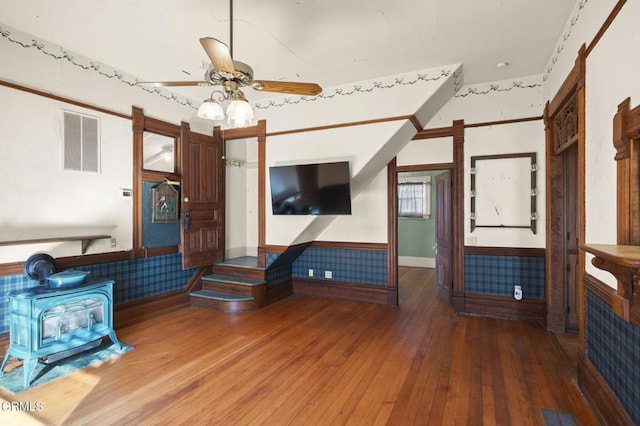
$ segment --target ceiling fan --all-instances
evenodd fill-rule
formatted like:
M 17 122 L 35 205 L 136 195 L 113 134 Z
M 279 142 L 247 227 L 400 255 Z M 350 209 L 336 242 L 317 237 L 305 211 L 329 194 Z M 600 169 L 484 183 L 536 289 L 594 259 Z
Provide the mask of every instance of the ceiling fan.
M 206 71 L 202 81 L 171 81 L 149 82 L 138 82 L 139 85 L 147 85 L 155 87 L 182 86 L 198 86 L 202 87 L 213 86 L 223 86 L 228 98 L 232 99 L 240 97 L 244 98 L 244 94 L 238 92 L 240 87 L 249 87 L 259 91 L 312 96 L 320 94 L 322 89 L 317 83 L 291 82 L 263 80 L 254 80 L 253 70 L 250 66 L 242 62 L 233 60 L 232 56 L 233 48 L 233 0 L 230 0 L 230 42 L 231 48 L 216 38 L 206 37 L 200 39 L 201 44 L 212 63 Z
M 205 73 L 204 79 L 200 81 L 172 81 L 150 82 L 138 82 L 139 85 L 149 85 L 155 87 L 182 86 L 223 86 L 227 92 L 236 90 L 241 87 L 250 87 L 256 90 L 261 91 L 313 96 L 318 94 L 323 90 L 317 83 L 291 82 L 263 80 L 254 80 L 252 67 L 242 62 L 233 60 L 228 45 L 212 37 L 206 37 L 199 40 L 211 61 L 211 65 Z

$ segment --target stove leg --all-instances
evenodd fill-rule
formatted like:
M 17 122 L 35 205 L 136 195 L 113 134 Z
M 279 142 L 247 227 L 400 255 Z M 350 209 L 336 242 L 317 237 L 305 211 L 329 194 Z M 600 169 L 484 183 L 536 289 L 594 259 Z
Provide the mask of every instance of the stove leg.
M 109 337 L 112 341 L 114 343 L 118 346 L 119 350 L 123 350 L 122 346 L 118 340 L 116 336 L 115 331 L 111 330 L 108 335 L 109 335 Z
M 31 379 L 31 377 L 34 371 L 37 364 L 38 358 L 32 358 L 28 359 L 24 359 L 23 361 L 24 377 L 24 387 L 25 389 L 29 387 Z
M 4 358 L 2 363 L 0 367 L 0 375 L 3 375 L 4 373 L 4 369 L 7 363 L 11 356 L 10 352 L 8 351 L 7 351 Z

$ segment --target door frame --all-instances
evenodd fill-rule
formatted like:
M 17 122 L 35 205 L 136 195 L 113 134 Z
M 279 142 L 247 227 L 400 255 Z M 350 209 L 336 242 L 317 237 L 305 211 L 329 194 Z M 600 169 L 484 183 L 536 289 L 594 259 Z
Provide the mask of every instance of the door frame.
M 398 166 L 396 157 L 387 165 L 387 180 L 388 240 L 388 287 L 398 289 L 398 228 L 397 195 L 398 171 L 414 171 L 423 168 L 427 170 L 450 170 L 452 182 L 451 194 L 452 200 L 451 210 L 452 216 L 452 261 L 451 268 L 453 285 L 452 292 L 452 308 L 457 312 L 464 312 L 464 127 L 464 120 L 455 120 L 451 127 L 421 130 L 412 140 L 431 139 L 453 137 L 453 162 L 403 166 Z
M 565 268 L 564 255 L 566 234 L 564 228 L 564 170 L 563 151 L 574 142 L 578 148 L 578 246 L 585 244 L 585 106 L 586 102 L 585 85 L 586 48 L 584 44 L 580 50 L 574 66 L 554 97 L 545 106 L 543 118 L 545 123 L 546 203 L 545 296 L 547 312 L 546 327 L 549 332 L 564 333 L 566 328 L 565 279 Z M 585 273 L 585 252 L 580 250 L 578 256 L 578 312 L 581 346 L 584 347 L 584 294 L 583 285 Z M 575 114 L 575 134 L 568 137 L 567 132 L 556 126 L 556 118 L 568 118 L 571 114 Z M 568 120 L 558 120 L 559 124 Z M 575 107 L 570 106 L 575 101 Z M 575 108 L 575 112 L 569 109 Z

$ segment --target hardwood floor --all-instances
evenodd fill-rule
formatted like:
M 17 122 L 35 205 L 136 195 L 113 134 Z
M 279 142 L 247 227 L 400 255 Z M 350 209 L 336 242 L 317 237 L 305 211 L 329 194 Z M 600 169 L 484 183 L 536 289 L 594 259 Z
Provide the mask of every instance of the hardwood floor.
M 136 349 L 100 366 L 79 372 L 15 396 L 0 391 L 0 408 L 13 400 L 42 404 L 42 410 L 29 413 L 0 410 L 0 423 L 89 424 L 305 424 L 543 425 L 541 408 L 573 414 L 581 425 L 598 424 L 576 385 L 575 373 L 552 335 L 545 332 L 541 326 L 497 319 L 455 315 L 435 297 L 433 269 L 401 268 L 399 308 L 295 295 L 257 312 L 225 314 L 189 308 L 118 330 L 118 338 Z

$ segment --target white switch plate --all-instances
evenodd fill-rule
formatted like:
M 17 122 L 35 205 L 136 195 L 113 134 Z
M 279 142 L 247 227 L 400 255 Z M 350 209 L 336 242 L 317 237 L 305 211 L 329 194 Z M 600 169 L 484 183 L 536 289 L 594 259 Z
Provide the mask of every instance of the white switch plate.
M 309 269 L 308 271 L 308 275 L 309 277 L 313 277 L 314 275 L 314 271 L 313 269 Z

